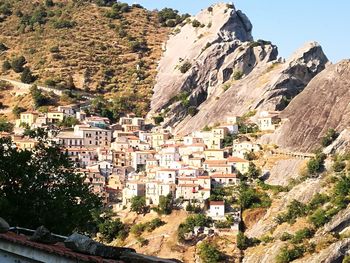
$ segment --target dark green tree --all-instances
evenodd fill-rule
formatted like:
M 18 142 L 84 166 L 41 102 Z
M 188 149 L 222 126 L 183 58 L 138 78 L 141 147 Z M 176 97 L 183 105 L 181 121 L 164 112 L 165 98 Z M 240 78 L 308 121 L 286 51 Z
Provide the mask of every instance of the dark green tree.
M 168 196 L 160 196 L 159 199 L 159 203 L 158 210 L 160 214 L 164 214 L 168 215 L 171 214 L 173 207 L 172 199 L 172 195 L 170 194 L 166 195 Z
M 24 65 L 27 63 L 25 57 L 23 56 L 18 57 L 14 58 L 11 62 L 11 68 L 17 73 L 19 73 L 23 71 L 24 69 Z
M 38 130 L 36 136 L 39 142 L 33 151 L 21 150 L 11 147 L 12 143 L 10 139 L 0 139 L 0 206 L 1 216 L 7 220 L 12 226 L 19 226 L 34 229 L 41 225 L 45 226 L 53 232 L 60 234 L 69 234 L 76 229 L 85 230 L 88 222 L 92 220 L 91 210 L 101 206 L 101 200 L 89 190 L 88 186 L 84 182 L 85 178 L 74 169 L 66 155 L 61 152 L 59 147 L 55 145 L 48 146 L 46 139 L 46 133 L 42 130 Z
M 36 77 L 32 74 L 31 70 L 27 67 L 24 67 L 23 72 L 21 74 L 21 82 L 29 84 L 35 81 L 36 79 Z
M 146 200 L 144 196 L 134 196 L 131 200 L 131 211 L 133 211 L 137 213 L 138 214 L 142 214 L 146 213 L 147 209 L 146 202 Z
M 211 244 L 207 241 L 203 241 L 198 247 L 199 251 L 199 256 L 201 260 L 201 262 L 206 263 L 215 263 L 220 262 L 221 256 L 222 258 L 221 253 L 217 248 L 217 247 Z
M 2 68 L 3 71 L 6 71 L 11 69 L 11 63 L 7 60 L 6 59 L 3 63 Z
M 12 123 L 8 122 L 8 120 L 6 118 L 2 117 L 0 117 L 0 132 L 12 132 L 13 130 L 14 125 Z

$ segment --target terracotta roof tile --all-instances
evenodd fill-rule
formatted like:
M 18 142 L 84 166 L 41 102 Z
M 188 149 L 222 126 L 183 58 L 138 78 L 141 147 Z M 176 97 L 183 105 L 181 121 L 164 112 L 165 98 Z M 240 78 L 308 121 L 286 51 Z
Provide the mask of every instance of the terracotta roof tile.
M 11 232 L 0 234 L 0 239 L 5 240 L 9 242 L 21 245 L 35 249 L 62 256 L 68 258 L 76 259 L 77 261 L 97 263 L 123 263 L 123 261 L 117 260 L 107 259 L 97 256 L 93 256 L 75 252 L 65 247 L 63 243 L 57 243 L 53 245 L 43 244 L 31 241 L 24 235 L 18 235 Z

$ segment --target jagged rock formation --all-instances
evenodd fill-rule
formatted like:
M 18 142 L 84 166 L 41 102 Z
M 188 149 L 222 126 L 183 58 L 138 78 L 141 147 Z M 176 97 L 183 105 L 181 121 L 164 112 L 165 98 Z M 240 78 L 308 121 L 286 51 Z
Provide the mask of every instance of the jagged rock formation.
M 329 128 L 333 128 L 340 132 L 350 126 L 350 82 L 349 78 L 350 70 L 350 60 L 345 60 L 333 65 L 332 65 L 315 77 L 308 85 L 288 106 L 280 116 L 285 119 L 283 126 L 271 137 L 273 142 L 285 148 L 303 151 L 311 151 L 320 146 L 319 143 L 321 139 L 326 133 Z M 344 134 L 340 139 L 347 136 Z
M 214 5 L 212 13 L 207 10 L 202 11 L 195 19 L 206 25 L 211 23 L 211 27 L 195 28 L 190 24 L 185 25 L 178 34 L 169 39 L 165 53 L 159 64 L 157 80 L 154 90 L 151 108 L 151 115 L 163 110 L 166 114 L 164 126 L 170 126 L 175 127 L 175 131 L 181 134 L 186 134 L 195 129 L 200 129 L 206 125 L 217 122 L 223 122 L 227 116 L 241 115 L 252 109 L 265 110 L 281 110 L 285 108 L 287 99 L 292 98 L 302 91 L 311 79 L 326 67 L 328 60 L 320 46 L 314 42 L 307 44 L 299 50 L 286 62 L 277 59 L 278 52 L 277 47 L 266 41 L 258 41 L 254 42 L 251 34 L 252 26 L 247 17 L 240 11 L 234 8 L 228 9 L 225 4 Z M 198 108 L 199 112 L 192 118 L 188 113 L 188 105 Z M 179 93 L 186 94 L 188 102 L 186 106 L 182 101 L 174 99 Z M 185 62 L 190 68 L 186 73 L 182 74 L 179 69 Z
M 343 154 L 349 150 L 350 148 L 350 129 L 348 128 L 347 128 L 339 134 L 338 138 L 330 145 L 324 149 L 324 153 L 327 154 L 331 154 L 338 153 Z
M 348 253 L 349 249 L 350 251 L 350 239 L 348 238 L 347 238 L 343 240 L 336 242 L 320 252 L 315 254 L 310 257 L 297 260 L 296 260 L 292 262 L 299 263 L 334 263 L 343 262 L 344 257 L 349 254 Z

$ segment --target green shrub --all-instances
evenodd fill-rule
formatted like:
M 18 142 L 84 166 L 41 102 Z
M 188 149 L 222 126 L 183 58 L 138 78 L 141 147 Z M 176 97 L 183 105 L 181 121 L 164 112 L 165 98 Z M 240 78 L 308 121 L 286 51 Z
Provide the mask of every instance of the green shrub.
M 2 68 L 3 71 L 6 71 L 11 69 L 11 63 L 7 60 L 6 59 L 3 63 Z
M 201 24 L 198 20 L 194 19 L 192 22 L 192 26 L 196 28 L 201 26 Z
M 239 231 L 237 235 L 237 247 L 241 250 L 245 250 L 250 247 L 253 246 L 254 246 L 260 242 L 259 240 L 253 238 L 249 238 L 246 236 L 245 236 L 243 232 Z
M 120 219 L 115 219 L 117 220 L 107 220 L 102 223 L 98 226 L 99 231 L 102 235 L 104 240 L 108 242 L 112 242 L 115 238 L 124 239 L 126 238 L 128 234 L 128 230 L 127 226 L 120 221 Z
M 310 159 L 307 164 L 307 170 L 309 175 L 314 175 L 321 172 L 324 168 L 324 160 L 326 159 L 326 155 L 322 153 L 317 153 L 316 156 Z
M 0 132 L 12 132 L 14 127 L 14 125 L 12 123 L 8 122 L 8 121 L 5 117 L 1 116 L 0 117 Z
M 140 246 L 141 247 L 147 246 L 149 242 L 150 241 L 142 237 L 137 237 L 137 239 L 136 239 Z
M 18 118 L 20 117 L 20 113 L 25 112 L 26 110 L 25 108 L 21 107 L 20 108 L 17 104 L 12 110 L 12 113 Z
M 50 52 L 53 53 L 59 53 L 60 51 L 59 46 L 53 46 L 50 48 Z
M 285 232 L 281 235 L 280 240 L 282 241 L 286 241 L 292 239 L 294 236 L 291 234 L 287 232 Z
M 139 223 L 141 224 L 136 224 L 131 227 L 130 231 L 133 235 L 138 236 L 140 236 L 144 231 L 146 226 L 144 225 L 146 224 Z
M 21 82 L 28 84 L 33 83 L 36 79 L 36 77 L 32 74 L 31 70 L 27 67 L 24 67 L 23 72 L 21 74 Z
M 243 77 L 244 73 L 242 71 L 238 70 L 236 70 L 233 74 L 233 79 L 235 80 L 239 80 Z
M 147 209 L 146 202 L 146 200 L 144 196 L 134 196 L 131 200 L 131 211 L 133 211 L 137 213 L 138 214 L 142 214 L 146 213 Z
M 54 4 L 53 0 L 45 0 L 45 6 L 48 7 L 53 7 L 54 5 Z
M 315 194 L 312 200 L 311 200 L 307 206 L 307 210 L 311 211 L 315 211 L 315 209 L 329 201 L 329 199 L 330 199 L 328 195 L 324 194 L 316 193 L 318 194 Z
M 76 22 L 70 20 L 60 19 L 53 22 L 53 27 L 56 29 L 73 28 L 75 25 L 76 27 Z
M 314 213 L 309 216 L 309 221 L 317 228 L 321 227 L 322 226 L 329 221 L 329 217 L 327 215 L 326 211 L 320 208 L 314 212 Z
M 293 200 L 287 207 L 287 212 L 277 215 L 276 220 L 277 223 L 280 224 L 287 222 L 290 224 L 294 223 L 296 219 L 298 217 L 306 215 L 307 211 L 307 206 L 300 202 L 296 200 Z
M 23 71 L 24 69 L 24 65 L 27 63 L 25 58 L 24 56 L 21 56 L 17 57 L 13 59 L 12 58 L 11 64 L 11 68 L 17 73 L 19 73 Z
M 304 241 L 304 239 L 308 239 L 313 237 L 314 233 L 314 231 L 308 228 L 303 228 L 305 229 L 298 230 L 295 234 L 291 241 L 294 244 L 298 244 Z
M 154 230 L 159 227 L 163 226 L 166 223 L 159 218 L 156 218 L 152 220 L 146 224 L 146 228 L 145 229 L 149 232 L 150 232 Z
M 170 194 L 166 195 L 168 196 L 160 196 L 159 199 L 158 213 L 167 215 L 171 214 L 173 207 L 172 199 L 172 195 Z
M 202 263 L 216 263 L 221 262 L 221 253 L 217 248 L 217 247 L 211 244 L 207 241 L 203 241 L 199 246 L 198 244 L 198 254 L 200 258 Z
M 281 248 L 276 258 L 276 262 L 279 263 L 287 263 L 299 258 L 302 257 L 305 251 L 305 248 L 302 246 L 293 246 L 292 248 L 288 248 L 288 246 L 284 246 L 286 247 Z
M 156 125 L 160 125 L 164 120 L 164 117 L 160 116 L 155 116 L 157 117 L 153 117 L 153 119 Z
M 321 143 L 323 147 L 326 147 L 330 145 L 339 135 L 334 129 L 329 129 L 326 134 L 322 139 Z
M 192 66 L 192 64 L 188 61 L 185 62 L 181 65 L 179 69 L 182 74 L 186 73 Z
M 256 208 L 261 207 L 266 208 L 271 206 L 271 200 L 270 198 L 266 193 L 257 191 L 257 190 L 250 186 L 244 183 L 243 182 L 240 186 L 239 193 L 239 201 L 240 205 L 243 210 L 251 208 Z
M 342 161 L 338 160 L 337 160 L 333 163 L 333 167 L 332 167 L 335 173 L 336 172 L 342 172 L 346 167 L 346 163 Z
M 198 109 L 194 106 L 190 106 L 187 110 L 188 114 L 193 117 L 194 116 L 198 113 Z

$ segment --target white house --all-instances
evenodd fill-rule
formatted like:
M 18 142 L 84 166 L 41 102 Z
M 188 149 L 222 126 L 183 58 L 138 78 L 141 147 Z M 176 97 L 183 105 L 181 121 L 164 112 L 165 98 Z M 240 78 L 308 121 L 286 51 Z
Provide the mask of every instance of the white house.
M 209 215 L 212 219 L 217 220 L 224 219 L 225 217 L 225 205 L 224 201 L 212 201 L 210 202 Z

